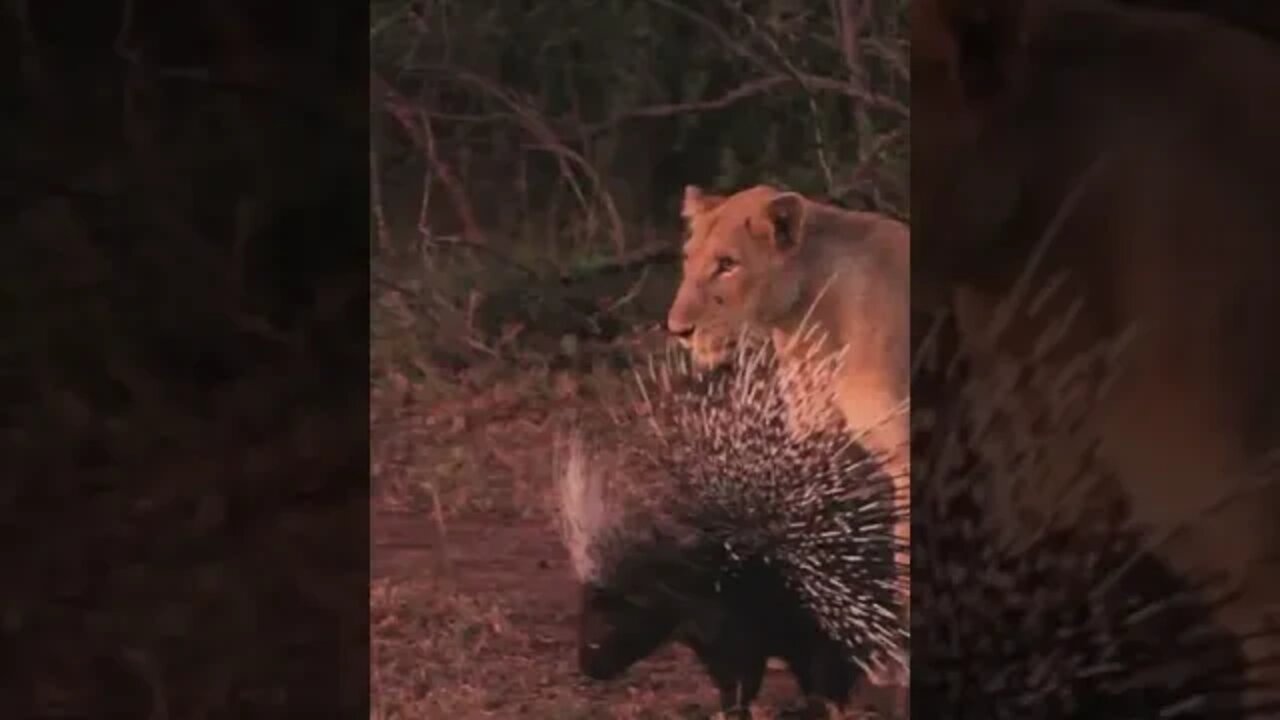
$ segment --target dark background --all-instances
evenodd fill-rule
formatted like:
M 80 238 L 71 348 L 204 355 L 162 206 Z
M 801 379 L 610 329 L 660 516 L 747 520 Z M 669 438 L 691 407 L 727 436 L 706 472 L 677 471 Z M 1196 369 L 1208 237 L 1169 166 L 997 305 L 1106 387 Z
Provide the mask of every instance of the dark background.
M 4 180 L 0 182 L 4 332 L 0 379 L 4 399 L 3 584 L 0 630 L 0 703 L 9 717 L 279 717 L 301 713 L 367 717 L 367 264 L 363 232 L 368 214 L 367 11 L 363 4 L 220 2 L 17 2 L 5 3 L 4 43 L 17 63 L 8 66 Z

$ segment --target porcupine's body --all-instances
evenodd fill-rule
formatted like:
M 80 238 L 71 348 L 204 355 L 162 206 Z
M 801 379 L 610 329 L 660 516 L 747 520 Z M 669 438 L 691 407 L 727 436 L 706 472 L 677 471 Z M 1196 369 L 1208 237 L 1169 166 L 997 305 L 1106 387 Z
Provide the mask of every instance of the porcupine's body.
M 1228 588 L 1210 579 L 1182 577 L 1149 550 L 1154 538 L 1133 524 L 1123 498 L 1106 492 L 1112 487 L 1087 438 L 1079 439 L 1080 455 L 1062 487 L 1077 494 L 1079 503 L 1063 499 L 1061 514 L 1018 517 L 1017 512 L 992 513 L 998 505 L 1039 511 L 1050 505 L 1020 502 L 1019 494 L 1046 491 L 1034 485 L 1051 473 L 1041 452 L 1055 433 L 1077 433 L 1080 413 L 1068 406 L 1068 390 L 1078 391 L 1071 402 L 1089 403 L 1102 386 L 1106 371 L 1076 372 L 1072 386 L 1033 377 L 1033 368 L 1021 368 L 1012 391 L 1002 398 L 979 398 L 969 392 L 968 370 L 953 346 L 950 372 L 928 374 L 913 385 L 919 412 L 938 411 L 935 425 L 914 437 L 917 474 L 913 487 L 913 711 L 929 718 L 991 720 L 1140 720 L 1162 718 L 1260 718 L 1280 716 L 1280 707 L 1242 707 L 1241 692 L 1247 685 L 1240 639 L 1214 622 L 1214 604 L 1230 600 Z M 1044 412 L 1013 415 L 1006 411 L 1015 403 L 1025 408 L 1038 404 Z
M 720 691 L 722 710 L 745 712 L 759 690 L 768 657 L 783 657 L 807 697 L 845 705 L 861 665 L 900 660 L 905 638 L 895 585 L 893 524 L 898 512 L 890 480 L 835 420 L 823 428 L 793 433 L 783 393 L 796 390 L 778 370 L 767 346 L 743 351 L 732 369 L 700 378 L 671 356 L 641 383 L 649 419 L 642 431 L 652 443 L 637 463 L 607 467 L 575 442 L 559 475 L 570 548 L 583 588 L 578 660 L 583 673 L 593 678 L 613 678 L 669 641 L 682 642 L 692 648 Z M 655 493 L 645 507 L 624 511 L 596 496 L 606 474 L 613 480 L 657 476 L 639 494 Z M 822 374 L 804 375 L 804 382 L 817 382 Z M 647 439 L 631 435 L 643 447 Z
M 761 687 L 768 657 L 785 659 L 805 695 L 840 703 L 848 697 L 857 673 L 844 648 L 821 631 L 775 571 L 751 562 L 728 574 L 717 570 L 730 564 L 723 550 L 711 541 L 670 528 L 636 540 L 655 528 L 635 528 L 635 535 L 619 540 L 630 547 L 619 550 L 621 562 L 606 576 L 583 586 L 580 625 L 579 665 L 582 672 L 593 679 L 610 680 L 669 641 L 683 643 L 691 649 L 716 686 L 722 711 L 745 713 Z M 650 522 L 636 517 L 636 524 Z

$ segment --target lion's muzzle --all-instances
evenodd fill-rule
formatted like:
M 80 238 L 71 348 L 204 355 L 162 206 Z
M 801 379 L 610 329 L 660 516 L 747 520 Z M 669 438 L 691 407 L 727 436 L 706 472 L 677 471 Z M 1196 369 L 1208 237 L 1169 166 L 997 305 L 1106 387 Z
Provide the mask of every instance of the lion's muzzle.
M 667 332 L 675 338 L 686 343 L 691 339 L 696 329 L 694 325 L 690 324 L 677 324 L 668 318 L 666 325 Z

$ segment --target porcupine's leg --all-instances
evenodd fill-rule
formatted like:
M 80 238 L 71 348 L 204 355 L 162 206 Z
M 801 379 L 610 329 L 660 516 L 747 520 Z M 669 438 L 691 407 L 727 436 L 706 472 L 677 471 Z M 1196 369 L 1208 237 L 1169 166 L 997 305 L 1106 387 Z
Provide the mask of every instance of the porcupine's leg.
M 829 704 L 841 709 L 848 704 L 855 678 L 855 668 L 844 658 L 843 651 L 839 646 L 821 640 L 809 653 L 808 657 L 787 659 L 804 697 L 798 717 L 818 719 L 830 717 Z
M 855 681 L 859 673 L 851 664 L 846 661 L 840 649 L 833 646 L 817 671 L 817 676 L 820 680 L 820 684 L 815 689 L 816 696 L 842 710 L 849 704 Z
M 717 686 L 719 692 L 720 708 L 723 717 L 727 720 L 751 720 L 751 713 L 750 709 L 752 698 L 749 698 L 743 683 L 737 672 L 725 669 L 723 674 L 712 673 L 713 680 Z
M 720 707 L 724 717 L 736 720 L 751 720 L 750 707 L 762 686 L 766 657 L 757 651 L 731 643 L 720 642 L 715 644 L 703 643 L 691 643 L 694 652 L 712 679 L 719 693 Z
M 757 659 L 749 660 L 744 659 L 741 663 L 738 674 L 739 682 L 739 695 L 742 713 L 742 717 L 749 720 L 751 716 L 750 708 L 757 697 L 761 688 L 766 667 L 766 657 L 760 654 Z

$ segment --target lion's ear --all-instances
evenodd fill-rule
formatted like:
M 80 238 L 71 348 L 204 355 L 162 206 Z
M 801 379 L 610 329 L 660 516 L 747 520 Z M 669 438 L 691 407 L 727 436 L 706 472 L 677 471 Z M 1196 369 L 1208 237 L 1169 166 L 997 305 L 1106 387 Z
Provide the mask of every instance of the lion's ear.
M 773 227 L 776 246 L 780 251 L 790 251 L 799 245 L 803 236 L 806 209 L 805 200 L 799 193 L 786 192 L 773 197 L 767 206 L 767 214 Z
M 725 197 L 706 193 L 699 186 L 687 185 L 684 190 L 682 210 L 682 217 L 687 220 L 711 210 L 723 202 Z

